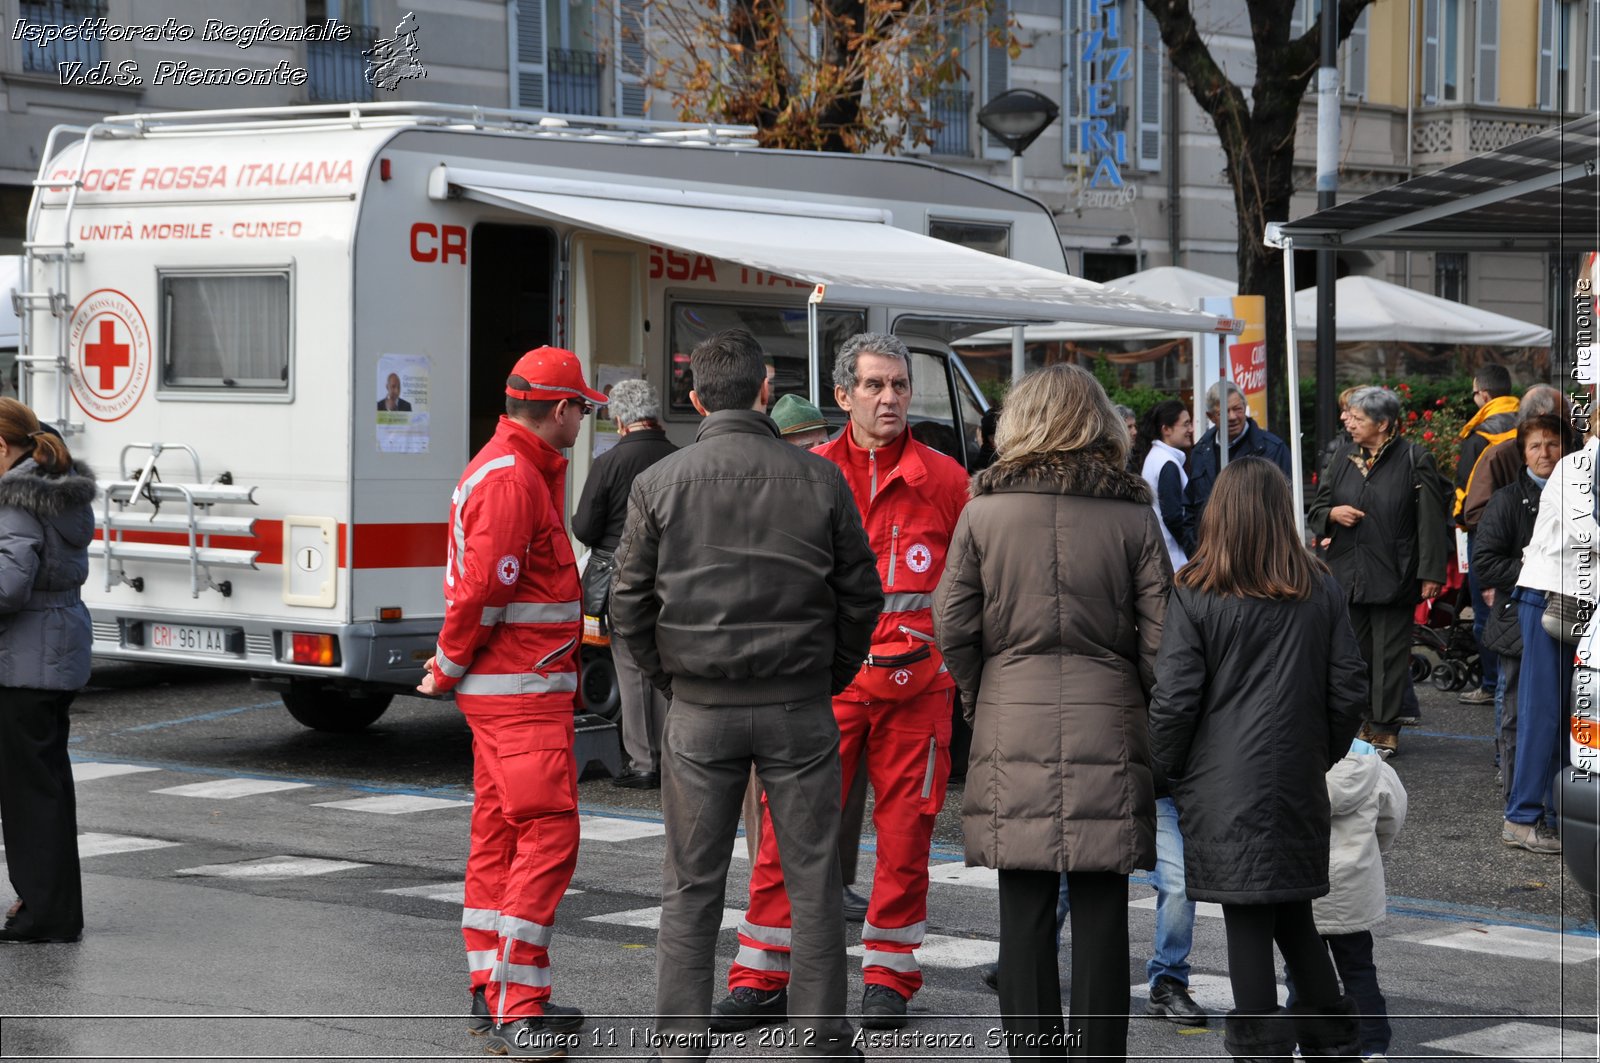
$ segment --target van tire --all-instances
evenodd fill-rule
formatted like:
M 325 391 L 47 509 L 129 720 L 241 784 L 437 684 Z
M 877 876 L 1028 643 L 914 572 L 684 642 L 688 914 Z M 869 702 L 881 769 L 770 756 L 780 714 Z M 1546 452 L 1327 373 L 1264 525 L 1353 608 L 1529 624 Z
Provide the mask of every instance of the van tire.
M 620 723 L 620 687 L 613 660 L 608 648 L 585 646 L 582 652 L 580 678 L 580 696 L 583 711 L 600 716 L 610 722 Z
M 294 683 L 279 695 L 290 715 L 298 722 L 311 729 L 328 733 L 351 734 L 360 732 L 382 716 L 392 701 L 394 695 L 387 693 L 370 693 L 338 689 L 310 683 Z

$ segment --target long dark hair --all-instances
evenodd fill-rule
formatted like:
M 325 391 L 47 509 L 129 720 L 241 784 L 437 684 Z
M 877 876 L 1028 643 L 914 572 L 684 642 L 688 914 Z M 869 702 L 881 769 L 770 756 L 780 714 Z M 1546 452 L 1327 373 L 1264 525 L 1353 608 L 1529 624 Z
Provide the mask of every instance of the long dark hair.
M 15 399 L 0 397 L 0 437 L 7 445 L 27 452 L 42 470 L 50 474 L 61 475 L 70 470 L 72 465 L 71 455 L 64 441 L 50 430 L 44 429 L 31 409 Z
M 1188 409 L 1187 405 L 1175 398 L 1155 403 L 1138 422 L 1138 433 L 1135 442 L 1132 466 L 1136 471 L 1141 468 L 1154 443 L 1162 439 L 1162 429 L 1172 427 Z
M 1290 483 L 1277 466 L 1264 458 L 1246 457 L 1231 461 L 1218 476 L 1201 517 L 1196 551 L 1175 578 L 1180 586 L 1224 596 L 1284 600 L 1306 600 L 1328 569 L 1302 545 L 1295 528 Z

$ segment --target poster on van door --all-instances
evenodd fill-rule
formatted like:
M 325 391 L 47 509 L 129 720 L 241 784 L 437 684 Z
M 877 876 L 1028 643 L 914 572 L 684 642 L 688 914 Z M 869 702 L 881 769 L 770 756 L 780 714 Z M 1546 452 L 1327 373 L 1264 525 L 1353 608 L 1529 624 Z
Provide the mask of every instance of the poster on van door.
M 390 453 L 426 453 L 429 448 L 429 393 L 431 362 L 427 356 L 395 354 L 383 354 L 378 359 L 376 382 L 376 427 L 378 450 Z

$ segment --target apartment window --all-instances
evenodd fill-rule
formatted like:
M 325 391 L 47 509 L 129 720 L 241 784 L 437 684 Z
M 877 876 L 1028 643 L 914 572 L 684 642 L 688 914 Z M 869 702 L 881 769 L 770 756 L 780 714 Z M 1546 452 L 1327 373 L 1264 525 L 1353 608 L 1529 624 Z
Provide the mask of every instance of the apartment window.
M 1009 0 L 997 0 L 982 27 L 971 27 L 962 32 L 952 27 L 946 34 L 947 46 L 959 50 L 966 76 L 933 92 L 924 104 L 929 117 L 942 125 L 932 133 L 931 153 L 938 155 L 970 156 L 974 154 L 974 131 L 985 158 L 1010 158 L 1009 149 L 976 127 L 975 114 L 986 102 L 1010 88 L 1009 54 L 1005 45 L 991 43 L 990 34 L 1006 35 Z M 979 56 L 976 64 L 967 60 L 972 55 Z
M 983 33 L 981 53 L 981 81 L 983 96 L 977 103 L 979 107 L 1010 89 L 1010 57 L 1005 42 L 1007 38 L 1010 0 L 993 0 Z M 984 156 L 992 158 L 1010 158 L 1011 150 L 984 130 L 980 135 L 984 145 Z
M 545 42 L 546 108 L 554 112 L 573 114 L 599 114 L 601 109 L 602 61 L 596 45 L 594 0 L 545 0 L 544 21 Z
M 547 109 L 545 10 L 542 0 L 508 0 L 509 39 L 512 76 L 510 82 L 511 106 L 539 110 Z
M 163 355 L 161 387 L 174 389 L 203 388 L 247 392 L 284 392 L 288 390 L 291 338 L 290 282 L 288 270 L 159 274 Z
M 102 61 L 102 46 L 100 40 L 56 40 L 43 47 L 23 44 L 23 69 L 28 72 L 57 74 L 62 64 L 81 63 L 86 69 Z M 104 0 L 22 0 L 19 13 L 22 22 L 48 26 L 77 25 L 87 19 L 106 17 L 107 12 Z
M 334 21 L 348 26 L 352 33 L 345 41 L 311 41 L 306 43 L 309 99 L 313 102 L 369 101 L 373 99 L 373 85 L 366 79 L 364 51 L 379 37 L 370 12 L 370 0 L 306 0 L 306 25 L 320 25 L 326 21 Z
M 1435 295 L 1460 303 L 1467 303 L 1467 256 L 1463 253 L 1438 253 L 1435 257 Z
M 1423 97 L 1426 104 L 1464 100 L 1462 65 L 1464 24 L 1463 13 L 1463 0 L 1424 0 L 1423 25 L 1424 42 L 1423 53 Z
M 1350 99 L 1365 99 L 1368 90 L 1369 8 L 1363 11 L 1349 36 L 1341 43 L 1339 60 L 1343 97 Z M 1290 35 L 1294 38 L 1301 36 L 1316 23 L 1321 11 L 1321 0 L 1295 0 L 1290 25 Z M 1321 52 L 1318 43 L 1319 66 Z

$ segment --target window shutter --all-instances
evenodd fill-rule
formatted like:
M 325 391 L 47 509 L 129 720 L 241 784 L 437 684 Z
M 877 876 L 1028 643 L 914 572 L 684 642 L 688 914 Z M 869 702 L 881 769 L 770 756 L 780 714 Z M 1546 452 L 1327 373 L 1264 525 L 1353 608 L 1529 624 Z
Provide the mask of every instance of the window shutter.
M 1587 67 L 1586 108 L 1590 113 L 1600 109 L 1600 0 L 1593 0 L 1590 6 L 1588 31 L 1586 35 L 1591 43 L 1588 53 L 1590 57 Z
M 647 88 L 642 82 L 647 71 L 648 59 L 644 44 L 648 30 L 649 12 L 642 0 L 616 0 L 613 19 L 615 63 L 613 93 L 615 112 L 620 117 L 645 117 L 647 113 Z
M 1085 6 L 1086 0 L 1062 0 L 1064 62 L 1062 66 L 1062 81 L 1063 165 L 1073 166 L 1083 163 L 1086 159 L 1079 143 L 1079 122 L 1084 114 L 1084 76 L 1080 35 L 1086 27 Z
M 1499 21 L 1499 0 L 1478 0 L 1477 10 L 1478 18 L 1476 56 L 1475 101 L 1482 104 L 1495 104 L 1498 99 L 1497 77 Z
M 1434 105 L 1440 100 L 1440 0 L 1424 0 L 1423 29 L 1423 76 L 1421 89 L 1423 104 Z
M 984 33 L 982 91 L 981 98 L 975 101 L 975 107 L 980 109 L 995 97 L 1006 91 L 1010 87 L 1009 52 L 1003 41 L 1007 29 L 1009 0 L 993 0 L 986 22 Z M 1009 158 L 1011 154 L 1005 145 L 983 132 L 984 154 L 989 157 Z M 988 36 L 996 33 L 1001 35 L 1003 43 L 995 44 Z
M 1165 70 L 1165 55 L 1159 24 L 1140 3 L 1137 8 L 1138 40 L 1136 161 L 1139 169 L 1147 171 L 1159 171 L 1162 165 Z
M 513 0 L 508 9 L 514 23 L 512 35 L 516 60 L 513 81 L 514 106 L 539 110 L 546 108 L 546 47 L 543 3 L 538 0 Z
M 1554 77 L 1555 0 L 1539 0 L 1539 52 L 1537 82 L 1537 107 L 1542 110 L 1550 110 L 1555 106 L 1553 89 Z
M 1344 95 L 1348 98 L 1365 99 L 1367 92 L 1368 45 L 1369 41 L 1368 24 L 1370 12 L 1370 6 L 1358 18 L 1346 43 L 1346 68 L 1344 74 Z

